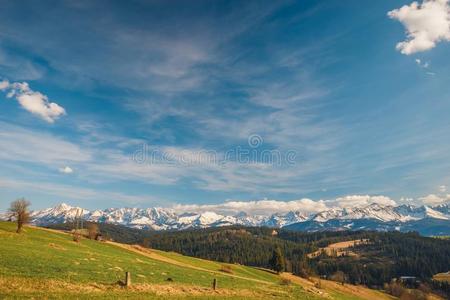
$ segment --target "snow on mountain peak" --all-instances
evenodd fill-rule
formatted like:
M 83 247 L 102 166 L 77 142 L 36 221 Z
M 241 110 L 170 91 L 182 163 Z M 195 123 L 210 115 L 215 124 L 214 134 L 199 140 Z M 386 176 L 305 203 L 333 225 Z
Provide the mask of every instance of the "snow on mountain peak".
M 405 222 L 430 218 L 445 220 L 450 220 L 450 212 L 448 204 L 434 207 L 424 206 L 401 205 L 397 207 L 373 203 L 363 207 L 348 207 L 344 208 L 334 207 L 312 215 L 308 215 L 300 211 L 291 211 L 284 213 L 276 213 L 268 216 L 258 215 L 250 215 L 245 212 L 240 212 L 233 216 L 227 215 L 222 215 L 212 211 L 208 211 L 200 213 L 184 213 L 178 214 L 170 209 L 154 207 L 150 208 L 110 208 L 103 210 L 96 210 L 90 211 L 63 203 L 51 208 L 30 212 L 31 222 L 38 225 L 43 225 L 70 222 L 81 212 L 83 219 L 94 222 L 117 224 L 135 228 L 159 230 L 216 227 L 232 225 L 277 227 L 281 227 L 296 223 L 311 221 L 322 223 L 332 220 L 349 220 L 372 219 L 383 222 Z
M 62 203 L 58 205 L 53 208 L 56 211 L 64 211 L 69 210 L 73 207 L 65 203 Z

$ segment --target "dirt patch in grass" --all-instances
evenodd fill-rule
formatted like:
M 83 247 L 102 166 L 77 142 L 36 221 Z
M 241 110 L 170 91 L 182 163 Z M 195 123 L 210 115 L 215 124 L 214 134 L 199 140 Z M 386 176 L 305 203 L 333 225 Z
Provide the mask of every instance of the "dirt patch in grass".
M 48 246 L 55 249 L 59 250 L 66 251 L 67 249 L 60 245 L 58 245 L 53 243 L 49 243 Z
M 325 290 L 321 289 L 315 287 L 316 283 L 314 281 L 299 277 L 289 273 L 283 273 L 279 276 L 281 276 L 282 280 L 288 280 L 301 286 L 308 292 L 322 297 L 329 298 L 331 299 L 331 297 Z
M 66 292 L 77 291 L 81 290 L 88 292 L 98 292 L 106 289 L 104 287 L 96 284 L 87 284 L 83 285 L 77 284 L 73 284 L 68 282 L 50 279 L 42 280 L 32 279 L 17 277 L 5 277 L 1 276 L 0 279 L 0 289 L 2 292 L 11 293 L 19 292 L 26 293 L 32 293 L 38 291 Z
M 347 295 L 353 295 L 365 299 L 369 300 L 376 299 L 397 299 L 382 292 L 377 291 L 366 288 L 366 287 L 347 284 L 343 285 L 339 283 L 331 281 L 325 280 L 321 280 L 321 284 L 325 289 L 329 289 L 340 292 Z
M 219 271 L 224 272 L 229 274 L 233 274 L 233 271 L 231 266 L 229 265 L 221 265 L 220 269 L 219 270 Z
M 283 278 L 290 279 L 292 282 L 297 283 L 304 287 L 306 291 L 328 298 L 333 299 L 333 297 L 329 294 L 335 292 L 342 294 L 348 295 L 352 295 L 359 298 L 369 300 L 382 300 L 397 299 L 387 294 L 361 286 L 347 284 L 343 285 L 339 283 L 327 280 L 321 280 L 319 285 L 319 278 L 312 278 L 308 279 L 302 278 L 288 273 L 284 273 L 280 275 Z M 320 288 L 316 287 L 320 285 Z
M 134 285 L 129 289 L 132 291 L 146 292 L 150 291 L 158 295 L 190 295 L 194 296 L 209 295 L 216 295 L 239 296 L 243 296 L 241 297 L 249 296 L 249 297 L 258 295 L 256 292 L 248 290 L 240 290 L 222 289 L 212 290 L 212 288 L 208 288 L 204 287 L 172 284 L 163 285 L 143 284 L 137 284 L 139 285 Z

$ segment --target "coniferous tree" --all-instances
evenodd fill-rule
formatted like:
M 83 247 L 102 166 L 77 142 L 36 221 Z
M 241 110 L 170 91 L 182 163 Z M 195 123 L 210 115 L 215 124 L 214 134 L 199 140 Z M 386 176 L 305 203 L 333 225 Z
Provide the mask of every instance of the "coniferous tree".
M 285 267 L 285 260 L 281 250 L 280 247 L 276 247 L 273 252 L 273 254 L 270 263 L 272 269 L 278 273 L 284 271 Z

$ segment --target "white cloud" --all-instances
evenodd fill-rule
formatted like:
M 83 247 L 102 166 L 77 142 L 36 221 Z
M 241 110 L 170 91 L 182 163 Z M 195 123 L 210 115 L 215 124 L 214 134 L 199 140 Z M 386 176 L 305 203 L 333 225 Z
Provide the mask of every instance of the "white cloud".
M 73 169 L 68 166 L 66 166 L 64 167 L 59 169 L 59 172 L 66 174 L 70 174 L 73 173 Z
M 0 82 L 0 90 L 4 91 L 8 91 L 7 98 L 15 98 L 24 109 L 40 117 L 46 121 L 52 123 L 61 116 L 66 114 L 65 109 L 56 103 L 50 102 L 47 96 L 39 92 L 32 90 L 26 82 L 21 83 L 17 82 L 13 83 L 9 83 L 7 80 Z
M 444 203 L 448 201 L 450 201 L 450 194 L 443 196 L 442 197 L 434 194 L 431 194 L 424 197 L 419 198 L 419 199 L 424 205 L 428 205 L 432 206 Z
M 8 88 L 10 84 L 9 81 L 5 80 L 4 80 L 0 82 L 0 90 L 2 90 L 2 91 Z
M 286 213 L 292 211 L 299 211 L 307 215 L 325 211 L 332 208 L 346 208 L 365 207 L 374 203 L 386 206 L 397 206 L 401 204 L 424 205 L 428 205 L 432 206 L 444 203 L 450 201 L 450 194 L 441 197 L 433 194 L 418 199 L 408 198 L 402 198 L 397 202 L 387 196 L 353 195 L 349 195 L 328 200 L 314 200 L 306 198 L 291 201 L 271 200 L 266 199 L 253 201 L 227 201 L 223 203 L 213 204 L 176 204 L 171 207 L 175 212 L 184 213 L 184 212 L 201 213 L 211 211 L 219 214 L 228 215 L 234 215 L 240 212 L 244 212 L 253 215 L 267 216 L 276 213 Z
M 335 207 L 341 208 L 348 207 L 363 207 L 375 203 L 396 206 L 396 202 L 388 197 L 384 196 L 354 195 L 350 195 L 331 200 L 313 200 L 305 198 L 299 200 L 285 201 L 267 199 L 254 201 L 228 201 L 223 203 L 199 205 L 195 204 L 186 205 L 178 204 L 172 207 L 175 211 L 182 212 L 194 212 L 199 213 L 209 211 L 213 211 L 220 214 L 231 215 L 241 212 L 245 212 L 252 215 L 270 215 L 274 213 L 286 213 L 290 211 L 299 211 L 306 214 L 310 214 L 317 213 Z
M 380 196 L 358 195 L 348 195 L 348 196 L 337 198 L 336 200 L 332 201 L 331 201 L 335 206 L 342 207 L 356 207 L 367 206 L 367 205 L 375 203 L 383 205 L 388 205 L 395 206 L 396 202 L 388 197 L 384 196 Z
M 440 187 L 439 185 L 439 190 L 441 193 L 445 193 L 447 191 L 447 187 L 445 185 L 441 185 Z
M 398 9 L 388 12 L 388 16 L 401 22 L 406 28 L 407 39 L 397 44 L 396 49 L 407 55 L 428 50 L 434 48 L 438 42 L 445 41 L 450 41 L 450 8 L 447 0 L 424 0 L 422 4 L 415 1 L 409 5 L 405 5 Z
M 422 60 L 420 59 L 415 59 L 415 61 L 419 67 L 424 68 L 425 68 L 425 69 L 429 67 L 429 63 L 427 62 L 422 62 Z
M 231 215 L 241 212 L 245 212 L 252 215 L 269 215 L 275 213 L 285 213 L 291 211 L 300 211 L 304 213 L 316 213 L 327 209 L 327 206 L 323 200 L 315 201 L 304 198 L 304 199 L 288 201 L 270 200 L 267 199 L 254 201 L 229 201 L 218 204 L 211 204 L 199 205 L 195 204 L 189 205 L 185 205 L 177 204 L 172 207 L 175 211 L 182 212 L 197 212 L 199 213 L 207 211 L 213 211 L 220 214 Z

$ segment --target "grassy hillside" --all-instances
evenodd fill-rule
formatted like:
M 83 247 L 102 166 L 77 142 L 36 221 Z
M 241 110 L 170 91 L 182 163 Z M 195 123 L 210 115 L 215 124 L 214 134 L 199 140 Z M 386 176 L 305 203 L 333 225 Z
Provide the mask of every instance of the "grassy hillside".
M 138 246 L 100 242 L 84 239 L 79 243 L 73 242 L 70 235 L 50 230 L 27 227 L 23 233 L 19 235 L 14 232 L 14 224 L 0 221 L 0 298 L 13 299 L 31 298 L 64 299 L 122 298 L 138 299 L 144 297 L 154 299 L 218 299 L 312 299 L 389 299 L 385 294 L 358 287 L 354 289 L 368 293 L 369 297 L 362 297 L 357 293 L 348 292 L 336 288 L 314 289 L 312 281 L 309 286 L 290 279 L 292 284 L 283 284 L 279 276 L 263 270 L 237 265 L 231 265 L 184 256 L 174 253 L 146 249 Z M 125 271 L 132 272 L 132 288 L 123 288 L 116 282 L 123 280 Z M 214 277 L 218 280 L 218 289 L 213 291 L 211 286 Z M 226 265 L 229 273 L 219 270 Z
M 450 283 L 450 271 L 445 273 L 440 273 L 433 276 L 434 279 L 440 281 L 445 281 Z

